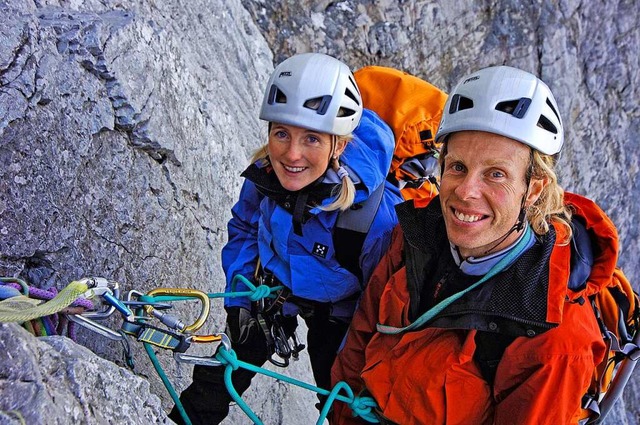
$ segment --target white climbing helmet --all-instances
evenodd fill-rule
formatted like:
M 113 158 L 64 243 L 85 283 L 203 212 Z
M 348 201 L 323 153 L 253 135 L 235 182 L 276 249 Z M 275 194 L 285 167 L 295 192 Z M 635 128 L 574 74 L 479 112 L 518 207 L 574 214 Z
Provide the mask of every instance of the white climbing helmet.
M 435 139 L 440 142 L 448 135 L 455 132 L 467 130 L 478 130 L 502 135 L 521 142 L 547 155 L 559 154 L 564 142 L 563 127 L 556 101 L 548 86 L 537 77 L 525 71 L 507 66 L 497 66 L 483 69 L 464 77 L 455 87 L 448 98 Z
M 350 134 L 359 124 L 363 109 L 361 96 L 353 75 L 348 66 L 333 57 L 318 53 L 304 53 L 288 58 L 276 67 L 268 82 L 260 113 L 260 119 L 267 121 L 297 126 L 333 135 L 344 136 Z

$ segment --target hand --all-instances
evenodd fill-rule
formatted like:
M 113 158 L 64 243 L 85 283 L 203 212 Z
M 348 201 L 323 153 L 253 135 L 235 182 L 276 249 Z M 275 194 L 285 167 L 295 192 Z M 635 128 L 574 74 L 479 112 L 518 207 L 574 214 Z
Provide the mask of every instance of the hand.
M 238 344 L 244 344 L 255 337 L 260 330 L 257 320 L 253 317 L 248 309 L 241 307 L 227 307 L 227 328 L 226 332 L 232 342 Z

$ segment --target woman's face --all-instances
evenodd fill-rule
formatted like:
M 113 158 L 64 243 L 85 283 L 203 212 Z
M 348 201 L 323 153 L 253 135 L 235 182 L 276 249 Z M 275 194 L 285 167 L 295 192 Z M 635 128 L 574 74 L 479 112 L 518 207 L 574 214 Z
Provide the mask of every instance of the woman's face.
M 268 146 L 269 157 L 274 170 L 282 186 L 289 191 L 298 191 L 316 180 L 326 172 L 331 156 L 340 156 L 347 142 L 338 142 L 335 151 L 332 152 L 333 139 L 332 135 L 289 125 L 272 123 L 269 133 Z
M 513 232 L 506 239 L 496 246 L 500 239 L 506 235 L 518 220 L 522 201 L 525 195 L 525 206 L 531 205 L 539 196 L 546 183 L 538 179 L 532 179 L 527 192 L 526 175 L 530 160 L 530 147 L 506 137 L 481 131 L 463 131 L 452 134 L 447 142 L 447 150 L 440 188 L 440 197 L 448 238 L 456 246 L 463 257 L 480 257 L 504 248 L 516 240 L 519 233 Z

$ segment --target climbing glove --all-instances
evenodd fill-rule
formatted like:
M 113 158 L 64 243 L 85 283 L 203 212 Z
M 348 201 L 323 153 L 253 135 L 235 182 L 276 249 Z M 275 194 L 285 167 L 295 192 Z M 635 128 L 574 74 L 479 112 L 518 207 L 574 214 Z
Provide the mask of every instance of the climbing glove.
M 227 328 L 226 333 L 234 344 L 245 344 L 256 336 L 260 330 L 259 324 L 248 309 L 241 307 L 227 307 Z

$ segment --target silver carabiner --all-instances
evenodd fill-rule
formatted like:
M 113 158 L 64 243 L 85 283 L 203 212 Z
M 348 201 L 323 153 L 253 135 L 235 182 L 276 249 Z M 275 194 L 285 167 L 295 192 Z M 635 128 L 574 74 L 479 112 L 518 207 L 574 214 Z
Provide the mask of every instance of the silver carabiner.
M 189 355 L 182 353 L 174 352 L 173 356 L 175 360 L 181 363 L 209 366 L 220 366 L 225 365 L 218 360 L 214 357 L 204 357 Z M 217 336 L 220 336 L 220 341 L 223 347 L 228 350 L 231 350 L 231 344 L 230 340 L 226 334 L 221 333 Z
M 81 278 L 80 282 L 87 284 L 89 290 L 83 296 L 87 298 L 92 298 L 96 296 L 102 296 L 107 293 L 114 296 L 118 300 L 120 295 L 118 282 L 110 281 L 104 278 L 98 277 Z M 109 307 L 100 311 L 92 312 L 86 312 L 82 314 L 85 318 L 101 320 L 110 317 L 115 312 L 116 308 L 112 303 L 109 303 Z
M 68 314 L 67 318 L 71 321 L 90 330 L 99 334 L 105 337 L 115 341 L 122 341 L 125 337 L 121 334 L 100 324 L 95 322 L 83 315 L 78 315 Z

